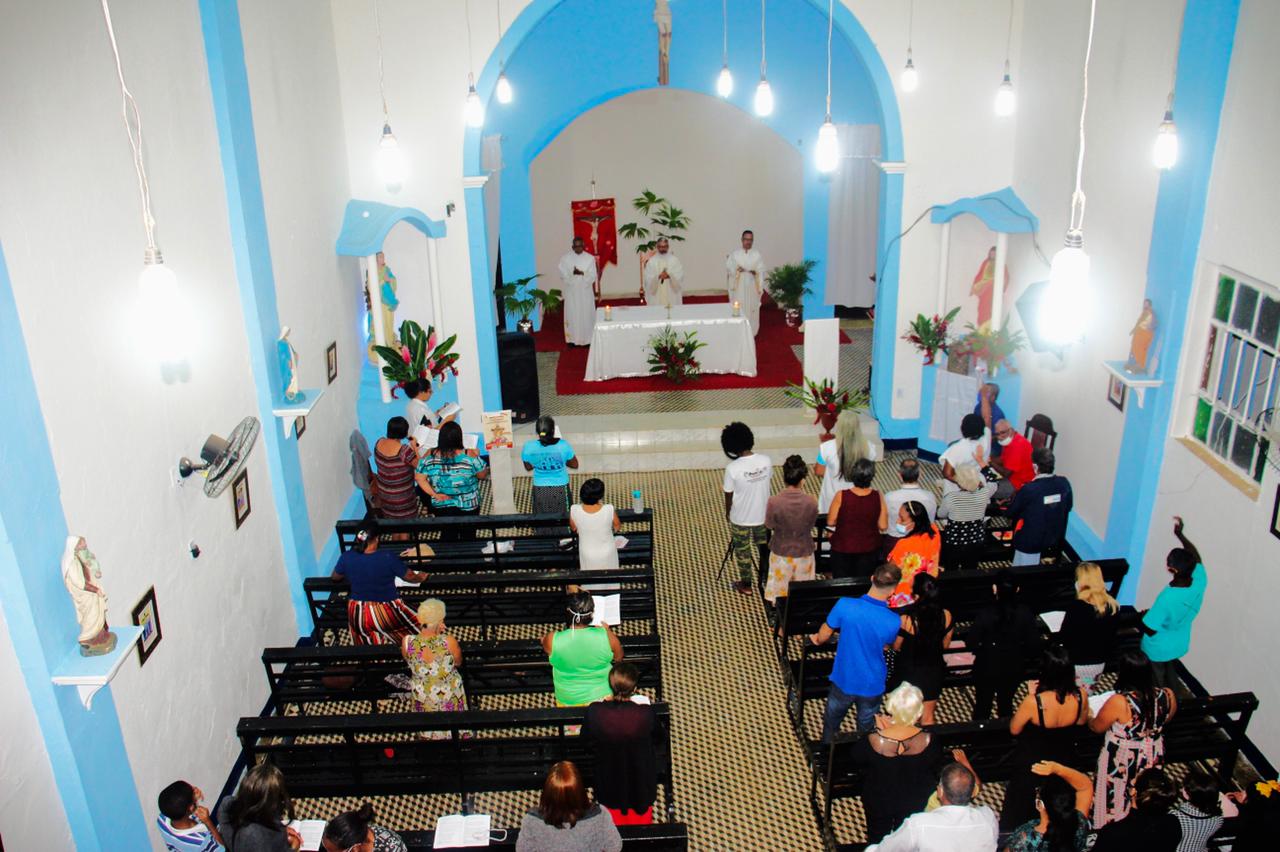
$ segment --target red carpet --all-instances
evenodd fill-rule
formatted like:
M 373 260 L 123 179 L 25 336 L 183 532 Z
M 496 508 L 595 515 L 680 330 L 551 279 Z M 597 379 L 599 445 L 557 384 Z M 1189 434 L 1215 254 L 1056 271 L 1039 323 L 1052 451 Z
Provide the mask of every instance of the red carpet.
M 563 334 L 563 318 L 560 312 L 546 314 L 541 330 L 534 334 L 536 349 L 540 352 L 560 351 L 555 379 L 557 393 L 563 395 L 664 391 L 735 389 L 785 386 L 789 382 L 801 382 L 802 366 L 790 347 L 803 343 L 803 335 L 796 329 L 786 326 L 782 312 L 767 297 L 761 311 L 761 325 L 757 339 L 757 373 L 755 377 L 704 374 L 695 380 L 678 385 L 660 377 L 622 378 L 599 382 L 583 381 L 588 354 L 588 347 L 567 348 Z M 727 301 L 727 296 L 691 296 L 686 301 L 690 303 L 710 303 Z M 601 303 L 616 306 L 639 305 L 639 298 L 610 298 Z M 841 331 L 841 343 L 851 342 Z

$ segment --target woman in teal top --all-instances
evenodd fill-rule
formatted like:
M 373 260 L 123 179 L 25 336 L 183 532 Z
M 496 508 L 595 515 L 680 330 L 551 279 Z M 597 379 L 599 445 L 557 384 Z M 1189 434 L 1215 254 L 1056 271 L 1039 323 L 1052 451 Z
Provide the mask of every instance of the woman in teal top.
M 1171 550 L 1165 563 L 1173 577 L 1143 617 L 1141 648 L 1151 661 L 1157 686 L 1173 688 L 1175 684 L 1174 663 L 1189 650 L 1192 624 L 1201 607 L 1207 586 L 1207 575 L 1197 548 L 1183 535 L 1183 521 L 1180 516 L 1174 516 L 1174 533 L 1182 546 Z
M 542 645 L 552 666 L 554 689 L 557 706 L 583 706 L 611 695 L 609 676 L 613 663 L 623 659 L 623 648 L 615 635 L 608 626 L 593 627 L 594 602 L 589 592 L 578 591 L 568 597 L 568 625 L 565 629 L 543 636 Z
M 532 513 L 537 514 L 567 514 L 569 507 L 569 469 L 578 469 L 579 462 L 567 441 L 556 436 L 556 426 L 553 418 L 545 415 L 536 420 L 537 441 L 527 441 L 522 447 L 521 459 L 526 470 L 532 472 Z

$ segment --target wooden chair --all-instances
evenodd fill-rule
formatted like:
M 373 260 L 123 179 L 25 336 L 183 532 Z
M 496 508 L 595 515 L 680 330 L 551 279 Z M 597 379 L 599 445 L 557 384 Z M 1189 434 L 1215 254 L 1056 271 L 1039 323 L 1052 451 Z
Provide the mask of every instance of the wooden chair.
M 1057 434 L 1054 429 L 1052 420 L 1047 415 L 1036 413 L 1026 423 L 1024 434 L 1030 441 L 1034 449 L 1045 448 L 1053 450 L 1056 440 Z

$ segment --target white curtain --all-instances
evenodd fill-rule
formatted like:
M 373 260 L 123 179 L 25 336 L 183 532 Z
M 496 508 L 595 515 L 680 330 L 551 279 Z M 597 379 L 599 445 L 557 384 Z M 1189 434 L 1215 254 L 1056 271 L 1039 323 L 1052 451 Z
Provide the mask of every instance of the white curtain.
M 880 171 L 878 165 L 881 131 L 878 125 L 841 125 L 837 128 L 841 154 L 839 169 L 832 177 L 829 201 L 828 265 L 826 280 L 825 304 L 852 307 L 871 307 L 875 302 L 876 286 L 870 277 L 876 274 L 878 231 Z
M 503 167 L 501 136 L 496 134 L 482 137 L 481 169 L 490 176 L 482 191 L 485 208 L 489 282 L 491 286 L 495 279 L 500 231 L 501 193 L 501 171 Z

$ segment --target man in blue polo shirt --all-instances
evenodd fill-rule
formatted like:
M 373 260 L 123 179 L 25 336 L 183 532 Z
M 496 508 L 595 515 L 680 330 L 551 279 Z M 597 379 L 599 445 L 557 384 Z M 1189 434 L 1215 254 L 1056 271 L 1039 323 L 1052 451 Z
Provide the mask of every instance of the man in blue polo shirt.
M 836 632 L 840 632 L 823 725 L 822 742 L 829 742 L 839 730 L 849 709 L 856 704 L 857 730 L 864 733 L 874 730 L 875 714 L 880 709 L 887 673 L 883 650 L 897 638 L 901 617 L 887 606 L 887 601 L 901 580 L 901 569 L 892 563 L 878 566 L 872 577 L 872 587 L 866 595 L 856 598 L 842 598 L 836 604 L 819 631 L 808 638 L 816 645 L 823 645 Z

